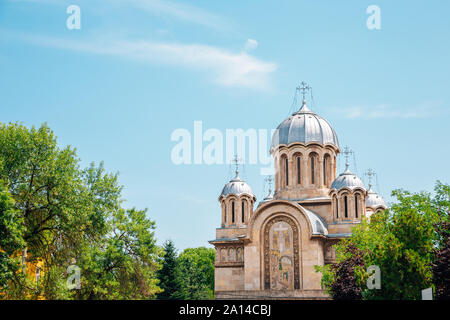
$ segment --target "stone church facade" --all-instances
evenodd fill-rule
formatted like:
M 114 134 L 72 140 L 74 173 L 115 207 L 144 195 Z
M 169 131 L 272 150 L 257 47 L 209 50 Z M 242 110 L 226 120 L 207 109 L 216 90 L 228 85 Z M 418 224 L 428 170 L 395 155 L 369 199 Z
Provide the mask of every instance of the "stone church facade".
M 387 208 L 383 199 L 370 188 L 366 189 L 362 181 L 350 171 L 347 162 L 345 171 L 336 177 L 337 163 L 337 156 L 341 151 L 336 133 L 329 122 L 310 110 L 304 99 L 301 108 L 281 123 L 272 137 L 271 154 L 274 160 L 275 170 L 275 190 L 258 204 L 250 186 L 240 178 L 237 169 L 235 177 L 225 185 L 219 198 L 221 209 L 221 226 L 216 229 L 216 239 L 209 241 L 216 248 L 215 277 L 215 299 L 323 299 L 328 297 L 320 285 L 321 274 L 316 272 L 314 266 L 334 263 L 335 255 L 332 245 L 341 239 L 350 236 L 352 227 L 360 223 L 362 217 Z

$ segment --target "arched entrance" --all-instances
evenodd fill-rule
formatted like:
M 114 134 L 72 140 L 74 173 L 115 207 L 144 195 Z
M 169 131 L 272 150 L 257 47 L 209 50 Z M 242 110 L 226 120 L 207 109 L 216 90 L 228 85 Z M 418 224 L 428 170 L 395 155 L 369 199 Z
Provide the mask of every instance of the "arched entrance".
M 289 290 L 300 289 L 299 272 L 299 231 L 295 223 L 291 218 L 284 216 L 278 216 L 269 221 L 265 227 L 264 232 L 264 288 L 267 290 Z

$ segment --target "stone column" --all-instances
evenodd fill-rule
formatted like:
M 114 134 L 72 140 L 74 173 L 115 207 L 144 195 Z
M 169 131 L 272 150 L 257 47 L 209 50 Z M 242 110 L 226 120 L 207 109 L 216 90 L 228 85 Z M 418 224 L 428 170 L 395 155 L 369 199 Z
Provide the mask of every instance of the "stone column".
M 323 188 L 325 187 L 324 182 L 324 176 L 323 167 L 324 159 L 321 155 L 318 159 L 318 169 L 319 175 L 318 173 L 319 183 L 317 183 L 317 186 L 321 187 L 319 188 Z

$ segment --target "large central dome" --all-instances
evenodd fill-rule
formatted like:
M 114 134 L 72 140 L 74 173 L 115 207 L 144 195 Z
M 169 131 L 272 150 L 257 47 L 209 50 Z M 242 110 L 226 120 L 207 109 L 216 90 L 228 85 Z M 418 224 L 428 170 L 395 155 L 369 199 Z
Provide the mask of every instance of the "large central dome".
M 296 142 L 306 144 L 312 142 L 316 142 L 325 145 L 332 145 L 339 148 L 338 138 L 334 130 L 328 122 L 328 121 L 311 111 L 306 105 L 305 100 L 300 110 L 283 121 L 276 130 L 272 138 L 271 152 L 275 150 L 277 147 L 285 145 L 286 146 Z

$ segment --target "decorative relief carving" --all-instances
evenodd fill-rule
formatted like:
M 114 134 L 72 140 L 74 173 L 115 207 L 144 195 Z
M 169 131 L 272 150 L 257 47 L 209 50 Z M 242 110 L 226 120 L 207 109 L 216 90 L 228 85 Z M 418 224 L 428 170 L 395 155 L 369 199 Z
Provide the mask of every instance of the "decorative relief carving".
M 289 217 L 281 216 L 273 219 L 267 224 L 264 230 L 264 288 L 275 290 L 289 290 L 300 289 L 299 272 L 299 234 L 298 229 L 294 222 Z
M 219 253 L 216 257 L 216 263 L 215 265 L 220 267 L 243 266 L 244 258 L 244 247 L 241 245 L 237 245 L 229 244 L 231 245 L 224 244 L 217 247 L 217 252 Z

